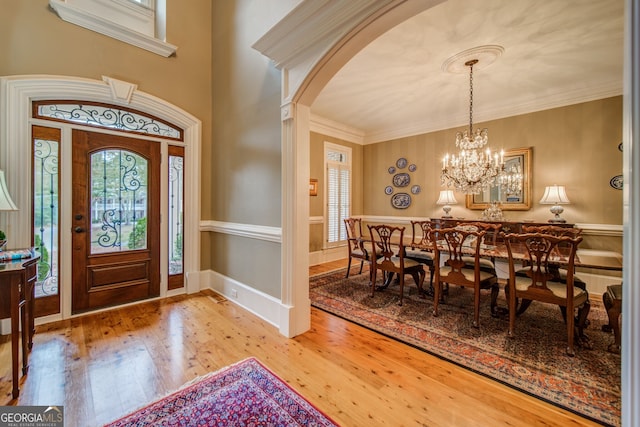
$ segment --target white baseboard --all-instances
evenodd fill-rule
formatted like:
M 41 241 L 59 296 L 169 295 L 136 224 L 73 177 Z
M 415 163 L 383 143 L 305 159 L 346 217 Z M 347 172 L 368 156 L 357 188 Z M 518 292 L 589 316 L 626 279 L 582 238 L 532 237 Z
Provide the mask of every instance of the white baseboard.
M 230 301 L 238 305 L 254 314 L 278 328 L 280 327 L 281 319 L 281 313 L 285 312 L 289 309 L 283 305 L 280 300 L 223 275 L 214 271 L 208 270 L 200 273 L 200 281 L 201 289 L 210 289 L 224 296 Z
M 336 247 L 337 248 L 324 249 L 320 251 L 312 252 L 309 253 L 309 266 L 317 265 L 328 262 L 340 260 L 348 258 L 348 250 L 346 246 Z

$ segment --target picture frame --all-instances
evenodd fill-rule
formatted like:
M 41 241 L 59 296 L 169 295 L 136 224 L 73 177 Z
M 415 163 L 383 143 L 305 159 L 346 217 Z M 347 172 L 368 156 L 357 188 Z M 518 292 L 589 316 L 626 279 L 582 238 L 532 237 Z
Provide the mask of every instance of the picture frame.
M 502 210 L 529 210 L 531 206 L 532 180 L 532 148 L 528 148 L 520 148 L 504 150 L 504 161 L 507 168 L 514 164 L 518 166 L 522 176 L 522 189 L 516 194 L 509 194 L 501 189 L 499 185 L 486 190 L 480 194 L 466 195 L 466 207 L 469 209 L 487 209 L 492 201 L 498 201 Z

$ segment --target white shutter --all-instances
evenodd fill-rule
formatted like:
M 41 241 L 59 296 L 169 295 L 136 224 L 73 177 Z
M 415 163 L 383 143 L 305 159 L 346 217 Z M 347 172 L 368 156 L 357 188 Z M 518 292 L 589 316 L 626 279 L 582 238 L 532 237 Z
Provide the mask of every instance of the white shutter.
M 329 164 L 327 168 L 327 239 L 328 243 L 334 243 L 340 240 L 340 231 L 342 227 L 339 227 L 340 215 L 340 194 L 339 190 L 340 186 L 339 173 L 339 167 L 334 164 Z
M 326 187 L 326 210 L 325 214 L 326 222 L 326 247 L 334 247 L 346 244 L 347 235 L 344 223 L 344 219 L 348 218 L 351 212 L 350 208 L 351 204 L 351 166 L 350 162 L 351 152 L 351 148 L 325 142 Z

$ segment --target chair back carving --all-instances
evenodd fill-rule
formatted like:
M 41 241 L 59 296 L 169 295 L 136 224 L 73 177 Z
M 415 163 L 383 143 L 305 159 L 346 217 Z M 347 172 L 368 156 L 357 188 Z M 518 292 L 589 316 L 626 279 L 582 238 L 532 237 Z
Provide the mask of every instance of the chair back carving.
M 503 224 L 496 222 L 489 222 L 476 221 L 472 222 L 467 222 L 461 223 L 456 227 L 462 227 L 462 229 L 466 229 L 472 231 L 484 231 L 485 233 L 481 243 L 488 245 L 495 246 Z
M 346 218 L 344 221 L 347 235 L 348 255 L 349 256 L 346 277 L 348 278 L 350 273 L 351 263 L 352 259 L 360 259 L 360 269 L 359 273 L 362 273 L 364 261 L 369 261 L 370 257 L 369 250 L 367 249 L 366 240 L 362 234 L 362 228 L 361 224 L 362 220 L 359 218 Z
M 368 259 L 367 255 L 367 251 L 364 245 L 364 239 L 362 234 L 361 219 L 359 218 L 345 218 L 344 221 L 346 229 L 349 248 L 349 253 L 356 253 L 355 257 L 363 257 L 364 259 Z
M 411 274 L 418 288 L 419 295 L 423 296 L 423 292 L 422 288 L 425 275 L 423 265 L 414 260 L 405 257 L 404 242 L 404 227 L 399 227 L 382 224 L 374 226 L 368 224 L 371 240 L 372 250 L 370 263 L 372 271 L 371 279 L 372 285 L 372 296 L 374 295 L 377 269 L 389 273 L 386 286 L 388 286 L 389 280 L 393 273 L 397 273 L 400 287 L 400 298 L 399 305 L 402 305 L 404 284 L 404 274 Z
M 432 233 L 432 241 L 435 257 L 434 316 L 438 316 L 438 309 L 443 283 L 473 288 L 474 292 L 474 308 L 473 327 L 479 327 L 480 294 L 481 289 L 491 289 L 491 312 L 495 315 L 498 292 L 498 279 L 496 273 L 486 271 L 481 268 L 480 255 L 481 243 L 486 234 L 486 230 L 478 230 L 477 226 L 465 224 L 451 228 L 444 228 L 436 230 Z M 444 255 L 448 257 L 443 263 L 440 258 Z
M 398 272 L 404 267 L 404 255 L 400 243 L 404 237 L 404 227 L 397 227 L 382 224 L 384 225 L 368 226 L 370 231 L 372 244 L 372 258 L 382 270 Z M 397 259 L 398 265 L 393 261 Z
M 578 246 L 582 240 L 581 236 L 574 237 L 540 233 L 525 233 L 523 234 L 508 234 L 504 236 L 508 254 L 509 264 L 509 277 L 506 290 L 508 295 L 509 315 L 509 325 L 508 336 L 513 337 L 514 333 L 516 314 L 523 312 L 517 309 L 517 299 L 521 298 L 524 302 L 534 300 L 557 305 L 563 308 L 563 315 L 567 328 L 568 345 L 567 354 L 574 356 L 574 309 L 578 308 L 578 327 L 580 336 L 589 309 L 588 304 L 588 295 L 586 291 L 574 286 L 574 268 L 575 258 Z M 557 273 L 559 263 L 566 266 L 566 279 L 561 279 Z M 523 268 L 516 270 L 516 259 L 521 259 L 523 255 L 528 260 Z
M 443 250 L 448 255 L 448 259 L 444 260 L 444 265 L 450 267 L 450 271 L 446 275 L 446 281 L 440 273 L 440 280 L 444 281 L 451 284 L 468 285 L 474 285 L 475 280 L 469 280 L 462 270 L 467 264 L 466 258 L 471 256 L 477 261 L 479 260 L 480 248 L 479 242 L 481 242 L 486 232 L 484 231 L 473 231 L 473 227 L 465 228 L 457 226 L 458 227 L 439 229 L 435 234 L 439 240 L 433 240 L 432 244 L 436 255 L 435 264 L 439 263 Z M 474 274 L 479 282 L 480 270 L 479 262 L 475 262 Z
M 432 245 L 431 242 L 431 236 L 433 228 L 433 224 L 432 221 L 426 220 L 419 221 L 415 220 L 411 220 L 412 229 L 412 233 L 411 248 L 416 249 L 431 250 Z

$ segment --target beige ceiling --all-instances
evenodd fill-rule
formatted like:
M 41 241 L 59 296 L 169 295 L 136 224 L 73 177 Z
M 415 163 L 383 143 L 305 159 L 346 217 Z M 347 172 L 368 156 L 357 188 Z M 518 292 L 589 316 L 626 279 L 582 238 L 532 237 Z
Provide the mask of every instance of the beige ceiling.
M 622 94 L 624 0 L 449 0 L 408 20 L 381 36 L 360 52 L 335 75 L 312 104 L 311 109 L 314 120 L 349 129 L 367 144 L 442 129 L 469 125 L 469 75 L 466 71 L 456 74 L 443 71 L 442 66 L 447 59 L 468 49 L 486 45 L 500 45 L 505 51 L 492 63 L 484 67 L 480 64 L 474 68 L 474 123 Z

